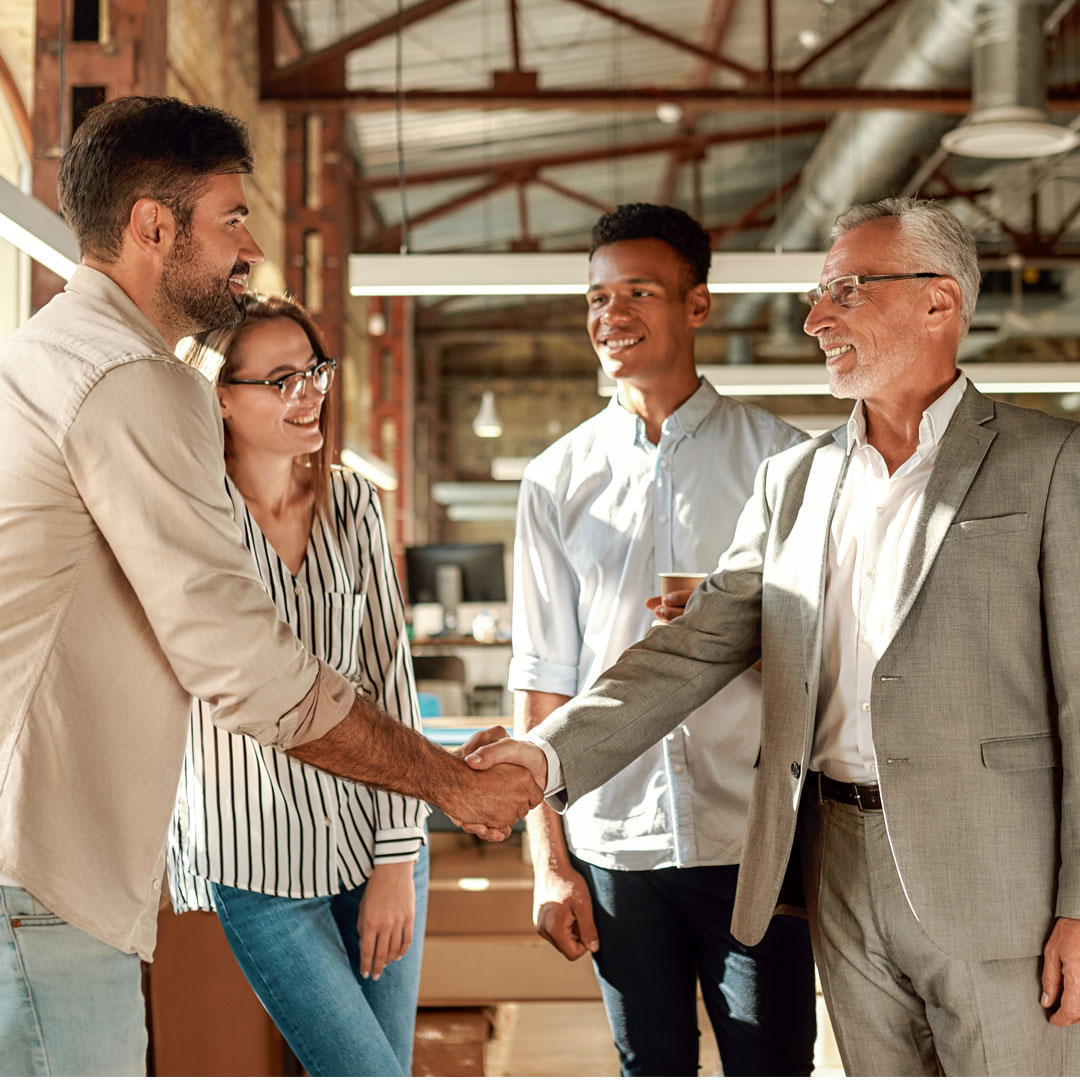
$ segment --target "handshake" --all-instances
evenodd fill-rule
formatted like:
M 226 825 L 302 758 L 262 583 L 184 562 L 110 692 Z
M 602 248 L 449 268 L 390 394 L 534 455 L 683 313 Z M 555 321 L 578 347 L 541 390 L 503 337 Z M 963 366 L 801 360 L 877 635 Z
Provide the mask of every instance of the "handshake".
M 489 841 L 501 841 L 508 837 L 515 822 L 541 802 L 547 781 L 547 758 L 536 744 L 512 739 L 503 727 L 497 726 L 477 733 L 451 756 L 467 763 L 471 770 L 456 789 L 437 802 L 454 822 L 466 831 Z

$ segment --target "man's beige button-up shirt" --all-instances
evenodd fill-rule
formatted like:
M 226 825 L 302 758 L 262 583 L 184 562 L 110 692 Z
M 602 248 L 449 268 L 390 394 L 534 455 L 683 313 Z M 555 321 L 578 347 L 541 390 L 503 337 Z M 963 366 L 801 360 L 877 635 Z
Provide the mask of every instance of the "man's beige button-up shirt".
M 109 276 L 80 266 L 66 290 L 0 345 L 0 869 L 68 922 L 110 945 L 151 958 L 167 831 L 181 767 L 191 695 L 211 703 L 216 724 L 283 749 L 317 738 L 343 719 L 355 698 L 350 683 L 305 652 L 274 611 L 240 538 L 224 483 L 222 425 L 213 390 L 201 374 L 177 360 L 157 330 Z

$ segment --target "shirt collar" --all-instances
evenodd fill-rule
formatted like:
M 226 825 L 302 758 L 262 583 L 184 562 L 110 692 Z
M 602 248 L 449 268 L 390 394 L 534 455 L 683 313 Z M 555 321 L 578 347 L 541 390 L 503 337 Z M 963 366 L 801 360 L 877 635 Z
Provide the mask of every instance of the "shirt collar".
M 667 431 L 678 430 L 690 437 L 694 437 L 701 425 L 717 406 L 720 397 L 716 390 L 700 375 L 698 389 L 675 410 L 664 422 L 663 428 Z M 609 403 L 608 410 L 609 420 L 618 436 L 644 443 L 644 421 L 621 405 L 617 391 Z
M 942 394 L 924 410 L 919 427 L 919 442 L 916 452 L 922 457 L 940 442 L 968 385 L 966 375 L 958 368 L 958 376 Z M 864 404 L 860 398 L 856 403 L 847 424 L 847 437 L 849 452 L 866 446 L 866 424 Z
M 102 301 L 117 310 L 123 322 L 142 337 L 153 343 L 156 351 L 171 355 L 174 351 L 146 315 L 114 280 L 106 274 L 84 264 L 79 264 L 65 287 L 65 291 Z

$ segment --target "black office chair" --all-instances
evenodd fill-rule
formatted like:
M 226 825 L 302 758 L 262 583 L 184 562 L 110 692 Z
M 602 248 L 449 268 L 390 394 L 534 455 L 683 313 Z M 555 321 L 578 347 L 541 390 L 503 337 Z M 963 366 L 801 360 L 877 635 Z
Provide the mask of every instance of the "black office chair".
M 463 716 L 469 713 L 468 696 L 465 687 L 465 664 L 459 656 L 449 655 L 414 656 L 412 661 L 418 692 L 434 695 L 439 701 L 441 714 L 445 716 Z
M 415 676 L 417 680 L 436 680 L 456 682 L 465 685 L 465 665 L 461 657 L 453 655 L 439 655 L 433 656 L 423 655 L 413 657 L 412 661 Z

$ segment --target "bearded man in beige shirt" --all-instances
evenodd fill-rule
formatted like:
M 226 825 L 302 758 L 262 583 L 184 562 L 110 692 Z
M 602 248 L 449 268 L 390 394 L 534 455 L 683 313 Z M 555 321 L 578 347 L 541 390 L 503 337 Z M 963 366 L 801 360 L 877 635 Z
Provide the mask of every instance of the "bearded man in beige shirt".
M 167 830 L 183 754 L 190 695 L 211 703 L 215 722 L 343 777 L 436 802 L 455 816 L 505 828 L 539 801 L 540 793 L 526 771 L 513 765 L 485 778 L 360 698 L 345 679 L 304 651 L 276 614 L 240 539 L 224 484 L 221 419 L 210 383 L 172 354 L 180 337 L 239 321 L 247 273 L 263 256 L 247 230 L 243 175 L 253 167 L 246 131 L 224 112 L 164 98 L 127 98 L 105 103 L 87 115 L 60 165 L 60 206 L 79 241 L 82 261 L 66 290 L 0 346 L 0 731 L 0 1074 L 142 1074 L 146 1042 L 138 960 L 152 957 Z

